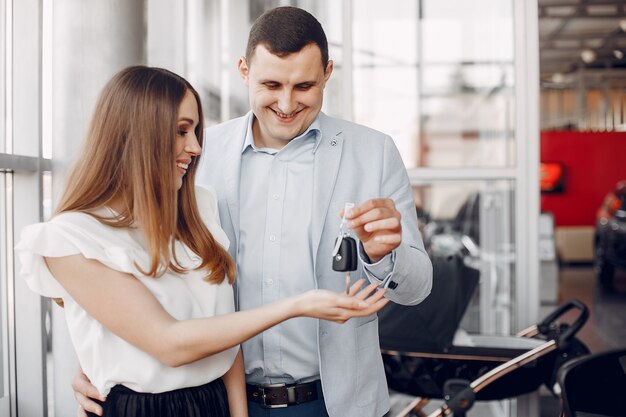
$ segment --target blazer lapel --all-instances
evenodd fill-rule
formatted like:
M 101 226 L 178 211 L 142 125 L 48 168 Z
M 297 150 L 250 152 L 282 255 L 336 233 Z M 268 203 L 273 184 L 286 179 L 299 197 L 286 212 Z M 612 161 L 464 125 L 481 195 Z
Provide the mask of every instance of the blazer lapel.
M 240 194 L 239 196 L 241 166 L 242 148 L 246 133 L 249 119 L 253 115 L 250 111 L 247 116 L 242 118 L 240 126 L 235 130 L 235 134 L 228 142 L 224 154 L 224 160 L 223 170 L 224 168 L 225 193 L 236 241 L 239 242 L 239 220 Z
M 339 171 L 343 142 L 340 131 L 328 129 L 326 125 L 327 120 L 321 112 L 320 118 L 322 137 L 315 155 L 314 170 L 312 228 L 312 237 L 314 264 L 316 266 L 317 254 L 325 222 Z

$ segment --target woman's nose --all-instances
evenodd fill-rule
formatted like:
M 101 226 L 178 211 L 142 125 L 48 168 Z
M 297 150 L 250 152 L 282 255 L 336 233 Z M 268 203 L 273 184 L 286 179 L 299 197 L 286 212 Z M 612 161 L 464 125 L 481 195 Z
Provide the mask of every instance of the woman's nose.
M 190 135 L 185 145 L 184 150 L 191 155 L 198 156 L 201 152 L 201 148 L 195 135 Z

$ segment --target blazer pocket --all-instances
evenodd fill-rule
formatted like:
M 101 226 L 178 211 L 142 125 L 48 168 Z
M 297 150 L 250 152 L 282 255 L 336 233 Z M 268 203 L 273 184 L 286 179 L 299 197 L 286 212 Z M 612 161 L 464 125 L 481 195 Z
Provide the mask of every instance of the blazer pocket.
M 356 328 L 357 364 L 357 394 L 356 405 L 361 407 L 370 405 L 378 400 L 380 395 L 380 390 L 387 390 L 379 345 L 378 332 L 378 318 L 363 324 Z

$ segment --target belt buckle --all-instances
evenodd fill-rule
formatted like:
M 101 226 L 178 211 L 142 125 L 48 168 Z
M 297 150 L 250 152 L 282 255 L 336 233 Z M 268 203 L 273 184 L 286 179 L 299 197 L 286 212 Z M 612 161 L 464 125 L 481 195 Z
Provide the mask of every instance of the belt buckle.
M 274 384 L 270 384 L 262 385 L 258 386 L 262 389 L 262 402 L 261 404 L 263 408 L 273 409 L 280 408 L 284 408 L 288 407 L 289 403 L 288 402 L 283 404 L 268 404 L 266 403 L 266 399 L 265 388 L 277 388 L 284 387 L 287 385 L 284 383 L 276 383 Z M 288 389 L 288 393 L 289 395 L 289 391 Z

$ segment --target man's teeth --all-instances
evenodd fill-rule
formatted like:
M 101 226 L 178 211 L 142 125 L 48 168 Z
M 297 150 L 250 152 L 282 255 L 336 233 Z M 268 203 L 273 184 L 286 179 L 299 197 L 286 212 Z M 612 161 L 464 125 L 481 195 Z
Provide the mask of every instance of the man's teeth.
M 286 114 L 280 112 L 276 112 L 277 115 L 282 118 L 287 118 L 291 117 L 296 113 Z
M 186 170 L 188 169 L 188 164 L 182 163 L 183 162 L 178 162 L 176 166 Z

